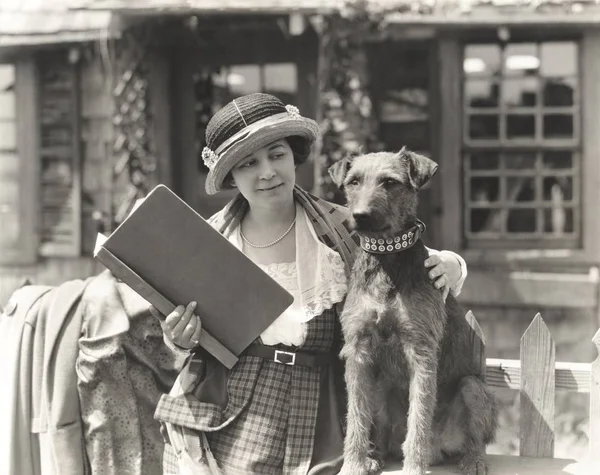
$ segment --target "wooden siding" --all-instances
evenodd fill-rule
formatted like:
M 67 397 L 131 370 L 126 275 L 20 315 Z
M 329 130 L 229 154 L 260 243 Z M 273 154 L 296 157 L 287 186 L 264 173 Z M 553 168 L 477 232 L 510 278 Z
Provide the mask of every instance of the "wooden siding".
M 27 205 L 23 209 L 23 222 L 29 231 L 23 233 L 23 244 L 31 248 L 31 259 L 23 265 L 0 265 L 0 308 L 4 305 L 12 292 L 26 279 L 36 284 L 56 285 L 70 279 L 84 278 L 98 273 L 104 268 L 91 257 L 97 230 L 92 214 L 96 209 L 107 214 L 110 209 L 112 168 L 110 164 L 112 145 L 112 105 L 109 82 L 97 55 L 81 64 L 81 78 L 78 96 L 81 100 L 80 137 L 82 184 L 81 202 L 82 222 L 82 242 L 81 257 L 54 257 L 42 258 L 37 256 L 37 228 L 39 220 L 38 198 L 39 188 L 39 160 L 37 140 L 39 133 L 28 133 L 22 142 L 25 152 L 23 162 L 24 183 L 29 183 L 24 189 Z M 21 73 L 21 85 L 37 82 L 34 61 L 23 59 L 18 62 Z M 24 110 L 27 115 L 37 116 L 26 103 L 36 104 L 37 88 L 33 87 L 27 102 L 19 106 L 20 111 Z M 37 130 L 38 122 L 31 117 L 22 126 L 22 130 Z

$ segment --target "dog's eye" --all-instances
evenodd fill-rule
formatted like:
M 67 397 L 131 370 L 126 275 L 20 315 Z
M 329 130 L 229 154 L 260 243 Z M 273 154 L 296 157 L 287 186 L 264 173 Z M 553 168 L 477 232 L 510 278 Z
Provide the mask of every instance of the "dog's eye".
M 347 186 L 355 186 L 359 185 L 359 180 L 355 178 L 351 180 L 347 183 Z
M 383 182 L 384 186 L 389 187 L 389 186 L 393 186 L 399 183 L 398 181 L 392 178 L 386 178 Z

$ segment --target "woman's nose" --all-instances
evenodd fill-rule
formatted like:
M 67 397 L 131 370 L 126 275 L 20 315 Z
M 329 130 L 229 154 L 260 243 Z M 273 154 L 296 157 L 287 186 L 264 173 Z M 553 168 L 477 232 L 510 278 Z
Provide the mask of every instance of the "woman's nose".
M 262 160 L 260 166 L 260 178 L 266 180 L 271 179 L 274 175 L 275 177 L 275 171 L 270 160 Z

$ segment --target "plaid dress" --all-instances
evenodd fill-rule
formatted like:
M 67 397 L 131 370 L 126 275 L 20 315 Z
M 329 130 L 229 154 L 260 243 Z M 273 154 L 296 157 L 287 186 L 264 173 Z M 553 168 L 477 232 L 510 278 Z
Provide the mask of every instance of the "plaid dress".
M 164 423 L 185 428 L 188 439 L 200 438 L 202 431 L 206 436 L 209 446 L 222 471 L 227 475 L 261 474 L 266 475 L 321 475 L 337 473 L 341 465 L 343 445 L 343 422 L 345 415 L 345 397 L 341 362 L 337 361 L 331 365 L 319 367 L 287 366 L 254 356 L 242 356 L 230 372 L 210 358 L 205 358 L 201 369 L 190 379 L 191 383 L 178 395 L 163 395 L 154 416 Z M 322 201 L 297 188 L 296 199 L 304 208 L 320 240 L 340 253 L 349 271 L 356 241 L 346 225 L 345 209 Z M 276 345 L 281 350 L 338 354 L 341 344 L 341 335 L 337 312 L 339 305 L 325 311 L 308 322 L 305 341 L 299 348 Z M 213 218 L 212 224 L 222 232 L 236 226 L 245 211 L 242 204 L 234 202 Z M 166 443 L 163 466 L 166 475 L 179 473 L 178 458 L 170 443 Z

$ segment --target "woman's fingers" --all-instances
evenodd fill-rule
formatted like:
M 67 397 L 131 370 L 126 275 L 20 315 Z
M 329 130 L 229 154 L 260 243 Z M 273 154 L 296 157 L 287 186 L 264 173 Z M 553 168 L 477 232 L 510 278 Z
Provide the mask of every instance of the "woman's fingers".
M 444 274 L 444 270 L 442 265 L 438 264 L 430 270 L 429 270 L 428 274 L 430 279 L 433 280 L 440 276 Z
M 181 338 L 183 342 L 189 342 L 195 332 L 198 320 L 200 320 L 194 315 L 192 315 L 189 320 L 187 324 L 183 330 L 181 334 Z
M 435 266 L 440 263 L 441 263 L 441 260 L 438 254 L 433 254 L 428 257 L 424 262 L 425 267 L 430 267 Z
M 194 319 L 197 323 L 196 324 L 195 330 L 191 338 L 190 339 L 191 343 L 195 345 L 193 346 L 198 346 L 202 329 L 202 327 L 200 319 L 198 316 L 195 316 Z
M 196 302 L 191 302 L 185 307 L 181 305 L 177 307 L 170 313 L 162 324 L 163 331 L 170 341 L 183 348 L 191 349 L 198 346 L 201 330 L 201 321 L 199 317 L 193 313 L 196 307 Z
M 193 314 L 193 312 L 196 306 L 196 302 L 190 302 L 185 308 L 185 310 L 181 316 L 181 317 L 172 330 L 175 335 L 181 335 L 184 331 L 190 320 Z
M 444 274 L 435 280 L 434 285 L 437 289 L 440 289 L 448 284 L 447 274 Z
M 167 316 L 163 323 L 163 330 L 166 332 L 172 332 L 175 327 L 179 321 L 181 317 L 185 311 L 185 307 L 183 305 L 179 305 Z

